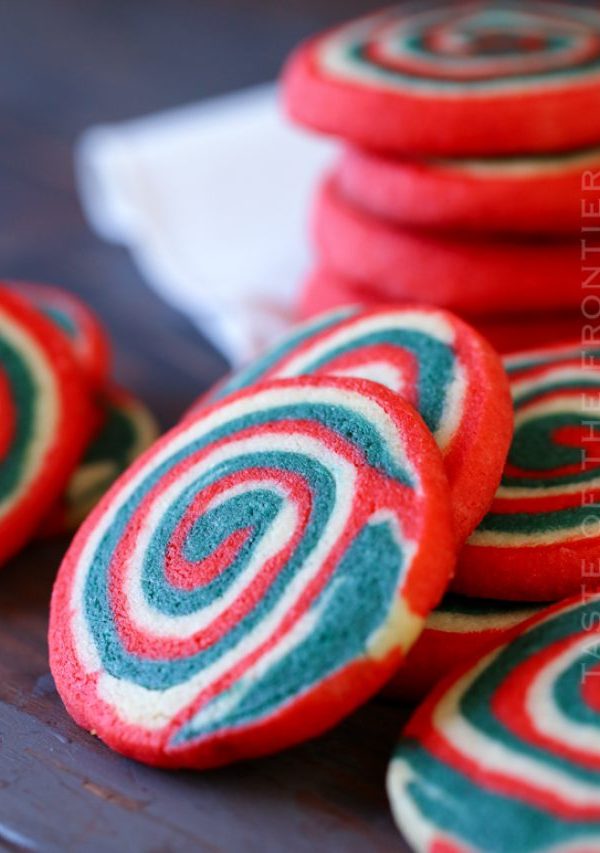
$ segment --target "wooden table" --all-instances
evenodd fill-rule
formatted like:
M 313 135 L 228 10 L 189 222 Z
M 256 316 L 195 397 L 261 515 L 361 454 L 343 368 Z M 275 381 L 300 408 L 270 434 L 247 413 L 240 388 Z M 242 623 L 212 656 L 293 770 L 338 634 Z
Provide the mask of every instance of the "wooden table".
M 328 23 L 377 4 L 344 0 L 168 0 L 0 0 L 0 257 L 4 276 L 55 281 L 81 294 L 99 314 L 112 334 L 115 350 L 115 377 L 148 401 L 165 428 L 175 422 L 185 405 L 227 368 L 224 359 L 179 315 L 168 308 L 145 287 L 124 250 L 101 243 L 88 229 L 79 210 L 72 174 L 72 144 L 78 133 L 92 123 L 129 117 L 273 78 L 287 52 L 300 37 Z M 383 784 L 387 758 L 405 713 L 378 698 L 325 737 L 270 758 L 203 774 L 158 772 L 119 757 L 71 722 L 58 699 L 48 668 L 46 638 L 48 603 L 53 579 L 67 542 L 35 543 L 3 570 L 0 579 L 0 848 L 9 850 L 162 851 L 382 851 L 404 849 L 389 815 Z

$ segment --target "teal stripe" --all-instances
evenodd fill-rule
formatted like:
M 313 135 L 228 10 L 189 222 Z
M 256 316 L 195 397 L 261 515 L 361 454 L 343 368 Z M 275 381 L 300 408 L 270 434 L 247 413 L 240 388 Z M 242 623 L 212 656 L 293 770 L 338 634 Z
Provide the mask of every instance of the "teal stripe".
M 78 335 L 78 329 L 72 318 L 68 313 L 50 305 L 40 303 L 39 307 L 45 316 L 49 319 L 62 331 L 71 339 L 76 339 Z
M 417 406 L 427 426 L 434 432 L 440 427 L 446 404 L 448 391 L 455 377 L 455 354 L 449 346 L 424 332 L 391 327 L 374 332 L 353 335 L 353 330 L 351 326 L 348 330 L 349 340 L 328 350 L 322 355 L 306 362 L 301 372 L 304 376 L 326 371 L 327 365 L 344 355 L 377 345 L 388 345 L 411 354 L 418 366 L 417 383 Z M 329 321 L 301 334 L 294 336 L 256 362 L 249 368 L 233 376 L 231 380 L 218 388 L 211 399 L 223 398 L 234 391 L 256 383 L 272 371 L 276 374 L 278 366 L 303 343 L 310 340 L 318 332 L 339 324 L 340 318 L 336 315 L 335 322 Z
M 504 364 L 506 372 L 510 375 L 511 374 L 533 369 L 540 367 L 555 365 L 560 366 L 564 364 L 567 354 L 574 351 L 576 347 L 566 347 L 558 350 L 554 353 L 548 353 L 537 356 L 526 357 L 525 355 L 513 364 L 507 359 Z M 592 362 L 600 360 L 600 348 L 587 348 L 582 346 L 576 353 L 581 359 L 581 363 L 579 367 L 584 373 L 586 370 L 593 371 L 592 367 L 586 368 L 584 359 Z
M 404 791 L 395 795 L 409 797 L 426 820 L 441 834 L 445 833 L 475 848 L 495 853 L 540 851 L 557 845 L 595 836 L 600 845 L 600 821 L 564 820 L 552 811 L 529 805 L 517 795 L 496 793 L 480 778 L 472 778 L 449 764 L 438 760 L 415 738 L 406 738 L 398 744 L 395 756 L 408 764 L 414 775 Z M 566 638 L 582 632 L 588 620 L 597 617 L 599 601 L 593 601 L 559 614 L 537 625 L 508 645 L 472 683 L 462 698 L 459 708 L 465 719 L 481 733 L 515 753 L 535 759 L 549 770 L 558 770 L 575 781 L 589 784 L 600 790 L 597 772 L 522 739 L 509 730 L 494 714 L 492 704 L 499 688 L 519 664 Z M 584 653 L 557 681 L 554 687 L 554 696 L 560 708 L 571 720 L 600 728 L 598 711 L 585 706 L 582 700 L 581 687 L 583 677 L 597 667 L 598 656 Z M 590 634 L 590 647 L 594 646 L 594 635 Z M 493 815 L 493 828 L 490 832 L 490 820 Z M 507 775 L 512 771 L 508 764 Z
M 39 392 L 35 378 L 30 371 L 30 367 L 17 349 L 4 339 L 0 339 L 0 363 L 8 383 L 12 400 L 15 420 L 12 440 L 0 466 L 0 499 L 3 500 L 9 497 L 17 487 L 24 474 L 38 418 L 43 416 L 35 411 Z
M 206 402 L 213 402 L 223 398 L 234 392 L 255 384 L 261 380 L 272 368 L 304 343 L 320 333 L 337 325 L 343 320 L 358 313 L 358 308 L 347 307 L 327 314 L 313 322 L 302 326 L 297 332 L 286 338 L 278 345 L 263 356 L 255 360 L 246 368 L 233 374 L 229 380 L 219 385 L 206 398 Z
M 388 523 L 379 523 L 366 526 L 352 544 L 336 568 L 333 578 L 311 607 L 311 614 L 319 614 L 316 623 L 302 642 L 274 664 L 260 678 L 250 677 L 238 681 L 223 697 L 232 700 L 232 709 L 220 714 L 218 708 L 220 697 L 205 708 L 206 714 L 193 719 L 178 732 L 172 742 L 176 745 L 225 729 L 237 727 L 268 717 L 279 708 L 311 687 L 344 668 L 347 664 L 366 655 L 369 637 L 385 622 L 399 585 L 404 563 L 402 552 Z
M 410 798 L 418 810 L 437 830 L 438 835 L 445 833 L 474 849 L 491 853 L 534 853 L 592 835 L 600 846 L 600 821 L 578 822 L 562 820 L 554 814 L 527 804 L 516 797 L 497 795 L 479 782 L 473 782 L 446 764 L 442 763 L 421 747 L 417 741 L 406 739 L 396 753 L 397 757 L 407 762 L 416 776 L 398 796 Z
M 585 618 L 598 613 L 599 601 L 592 602 L 562 613 L 551 619 L 542 622 L 511 642 L 474 681 L 464 695 L 460 704 L 461 713 L 477 730 L 515 752 L 536 759 L 551 768 L 559 769 L 576 780 L 598 786 L 598 772 L 573 763 L 540 747 L 524 741 L 518 737 L 494 716 L 491 709 L 494 696 L 499 688 L 519 664 L 565 638 L 582 632 Z M 590 657 L 579 660 L 581 677 L 597 663 Z M 577 693 L 570 698 L 576 701 Z
M 583 525 L 586 520 L 600 518 L 600 506 L 596 504 L 588 506 L 577 506 L 549 512 L 527 512 L 488 513 L 477 528 L 477 532 L 499 532 L 521 534 L 536 534 L 554 531 L 566 530 Z
M 220 656 L 259 621 L 280 599 L 306 551 L 318 538 L 326 520 L 322 513 L 333 509 L 320 501 L 331 501 L 331 495 L 313 495 L 314 507 L 301 545 L 257 608 L 218 644 L 186 659 L 178 660 L 143 660 L 127 653 L 122 646 L 113 621 L 108 590 L 108 572 L 112 558 L 138 506 L 148 492 L 179 462 L 224 437 L 231 436 L 248 427 L 274 423 L 278 421 L 304 419 L 323 424 L 348 437 L 365 455 L 368 464 L 401 483 L 410 484 L 408 474 L 401 469 L 375 428 L 361 416 L 338 406 L 314 404 L 310 405 L 281 406 L 233 420 L 172 455 L 150 473 L 118 511 L 114 521 L 99 544 L 86 579 L 84 606 L 87 621 L 104 668 L 113 676 L 154 689 L 163 689 L 186 680 Z M 215 590 L 176 593 L 164 602 L 160 598 L 165 589 L 158 586 L 159 578 L 151 561 L 144 564 L 144 590 L 152 604 L 181 613 L 188 612 L 210 600 Z M 187 501 L 205 484 L 236 470 L 234 461 L 216 467 L 189 489 L 178 508 L 181 517 Z M 263 457 L 258 454 L 245 458 L 239 466 L 275 462 L 281 466 L 308 462 L 303 457 L 274 452 Z M 167 539 L 165 535 L 178 520 L 167 513 L 149 557 L 162 567 Z M 231 578 L 241 567 L 234 562 L 222 583 L 231 583 Z M 248 550 L 257 544 L 256 537 L 242 551 L 238 561 L 248 560 Z M 196 546 L 193 535 L 186 548 L 187 554 L 193 554 Z M 248 504 L 238 521 L 243 524 L 248 521 Z M 261 523 L 266 524 L 269 508 L 265 507 Z M 221 531 L 230 529 L 220 515 Z M 320 487 L 327 481 L 323 475 L 314 485 Z M 366 554 L 367 565 L 372 565 L 370 554 Z M 207 529 L 201 525 L 198 529 L 201 533 Z M 304 472 L 310 475 L 312 471 L 305 467 Z M 156 585 L 158 599 L 152 589 Z
M 505 473 L 502 478 L 502 485 L 506 487 L 518 487 L 539 489 L 575 483 L 584 483 L 598 477 L 598 468 L 596 464 L 592 467 L 586 466 L 585 441 L 580 448 L 555 442 L 555 434 L 558 430 L 570 427 L 584 428 L 584 418 L 581 413 L 569 413 L 543 414 L 516 427 L 508 457 L 509 464 L 521 469 L 548 473 L 548 477 L 534 478 L 519 474 L 509 476 Z M 600 438 L 600 417 L 586 416 L 585 428 L 594 434 L 596 439 Z M 569 466 L 579 466 L 579 472 L 562 474 L 559 469 Z

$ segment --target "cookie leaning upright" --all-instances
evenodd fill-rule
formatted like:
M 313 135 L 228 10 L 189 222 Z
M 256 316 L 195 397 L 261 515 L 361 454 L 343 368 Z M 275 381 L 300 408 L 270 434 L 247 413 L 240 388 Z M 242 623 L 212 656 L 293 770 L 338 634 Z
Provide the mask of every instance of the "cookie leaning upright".
M 600 141 L 600 12 L 586 4 L 552 2 L 443 2 L 406 3 L 343 25 L 305 42 L 292 56 L 284 75 L 284 98 L 289 115 L 298 122 L 366 148 L 427 155 L 535 154 L 595 144 Z
M 122 753 L 152 764 L 204 768 L 274 751 L 324 731 L 382 687 L 397 667 L 447 584 L 455 555 L 447 486 L 439 451 L 417 412 L 388 390 L 365 380 L 306 377 L 262 384 L 235 394 L 183 422 L 159 441 L 116 483 L 80 529 L 59 572 L 52 599 L 50 626 L 50 663 L 59 693 L 75 720 Z
M 600 729 L 599 627 L 600 595 L 582 600 L 581 595 L 543 612 L 517 629 L 510 642 L 499 646 L 447 678 L 416 712 L 404 731 L 388 771 L 388 793 L 398 826 L 417 853 L 441 851 L 474 851 L 534 853 L 565 851 L 597 851 L 600 847 L 600 751 L 597 746 Z
M 0 564 L 14 554 L 33 534 L 42 519 L 56 501 L 80 458 L 89 439 L 95 420 L 88 384 L 65 338 L 55 326 L 24 299 L 6 287 L 0 286 L 0 394 L 3 414 L 0 432 Z
M 600 545 L 600 352 L 577 343 L 527 352 L 505 357 L 504 363 L 509 376 L 515 412 L 515 431 L 501 483 L 488 513 L 468 540 L 459 557 L 454 589 L 467 595 L 507 599 L 553 601 L 599 583 L 597 561 Z
M 299 326 L 286 338 L 250 365 L 217 386 L 208 399 L 217 399 L 256 382 L 305 375 L 349 376 L 377 381 L 415 406 L 431 431 L 442 453 L 450 487 L 453 513 L 458 540 L 463 541 L 478 523 L 489 506 L 498 485 L 512 434 L 512 407 L 506 376 L 499 358 L 489 345 L 467 324 L 449 312 L 424 306 L 386 306 L 366 310 L 352 307 L 325 314 L 308 323 Z M 205 397 L 198 402 L 205 405 Z

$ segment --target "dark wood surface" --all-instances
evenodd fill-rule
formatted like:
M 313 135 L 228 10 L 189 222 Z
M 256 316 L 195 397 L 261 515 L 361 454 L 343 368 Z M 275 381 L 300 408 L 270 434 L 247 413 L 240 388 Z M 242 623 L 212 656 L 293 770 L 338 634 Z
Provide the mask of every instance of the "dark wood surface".
M 99 314 L 112 335 L 115 351 L 115 377 L 148 401 L 165 428 L 175 422 L 184 407 L 227 368 L 224 361 L 187 322 L 146 289 L 125 251 L 102 243 L 88 229 L 79 210 L 72 174 L 72 145 L 78 134 L 92 123 L 126 118 L 274 78 L 287 51 L 306 33 L 377 4 L 344 0 L 162 0 L 0 0 L 0 260 L 4 276 L 55 281 L 81 294 Z M 162 851 L 382 851 L 403 849 L 390 818 L 384 790 L 384 774 L 389 753 L 404 716 L 402 711 L 379 698 L 324 737 L 274 757 L 203 774 L 161 772 L 124 760 L 72 723 L 60 705 L 48 668 L 46 638 L 48 604 L 52 582 L 67 542 L 35 543 L 3 570 L 0 577 L 0 848 L 9 850 Z

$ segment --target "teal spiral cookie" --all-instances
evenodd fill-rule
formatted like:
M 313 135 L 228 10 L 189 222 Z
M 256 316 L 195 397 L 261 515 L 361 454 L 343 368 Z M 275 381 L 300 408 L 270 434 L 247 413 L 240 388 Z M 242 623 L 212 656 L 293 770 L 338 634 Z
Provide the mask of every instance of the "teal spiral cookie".
M 452 502 L 458 540 L 463 541 L 480 521 L 491 501 L 499 480 L 512 433 L 512 408 L 505 374 L 498 356 L 474 330 L 451 313 L 429 307 L 410 305 L 364 309 L 349 307 L 323 315 L 298 327 L 279 343 L 245 368 L 219 384 L 192 407 L 191 413 L 200 411 L 207 403 L 259 382 L 305 375 L 349 376 L 378 382 L 415 406 L 431 431 L 442 453 L 451 490 Z
M 454 552 L 447 486 L 440 454 L 427 429 L 412 408 L 373 382 L 330 378 L 301 378 L 261 385 L 228 398 L 176 427 L 144 454 L 112 488 L 80 528 L 58 574 L 52 600 L 50 626 L 50 664 L 59 693 L 74 719 L 121 753 L 152 764 L 204 768 L 279 749 L 325 730 L 379 689 L 398 666 L 448 582 Z
M 519 354 L 505 358 L 515 410 L 515 431 L 500 485 L 490 509 L 461 552 L 454 582 L 455 590 L 474 596 L 552 601 L 576 592 L 584 585 L 592 586 L 599 581 L 594 567 L 600 543 L 600 351 L 572 344 Z
M 343 137 L 364 148 L 419 154 L 537 153 L 594 144 L 600 140 L 600 118 L 578 113 L 579 109 L 597 110 L 600 96 L 600 12 L 595 4 L 520 0 L 497 2 L 427 0 L 399 5 L 334 28 L 302 44 L 290 60 L 284 79 L 287 110 L 298 122 Z
M 508 644 L 500 645 L 445 680 L 416 712 L 404 731 L 388 770 L 388 792 L 396 822 L 415 851 L 459 853 L 470 851 L 536 853 L 560 851 L 592 851 L 600 849 L 600 595 L 585 598 L 577 597 L 543 612 L 521 628 Z
M 32 537 L 44 516 L 59 496 L 85 448 L 93 427 L 93 411 L 87 383 L 67 343 L 57 329 L 25 300 L 5 286 L 0 286 L 0 399 L 2 415 L 0 422 L 0 566 Z
M 158 427 L 152 414 L 142 402 L 123 389 L 113 386 L 104 392 L 101 398 L 102 420 L 100 428 L 87 448 L 83 458 L 70 478 L 65 491 L 60 500 L 43 524 L 39 534 L 46 536 L 61 534 L 76 529 L 112 484 L 158 437 Z

